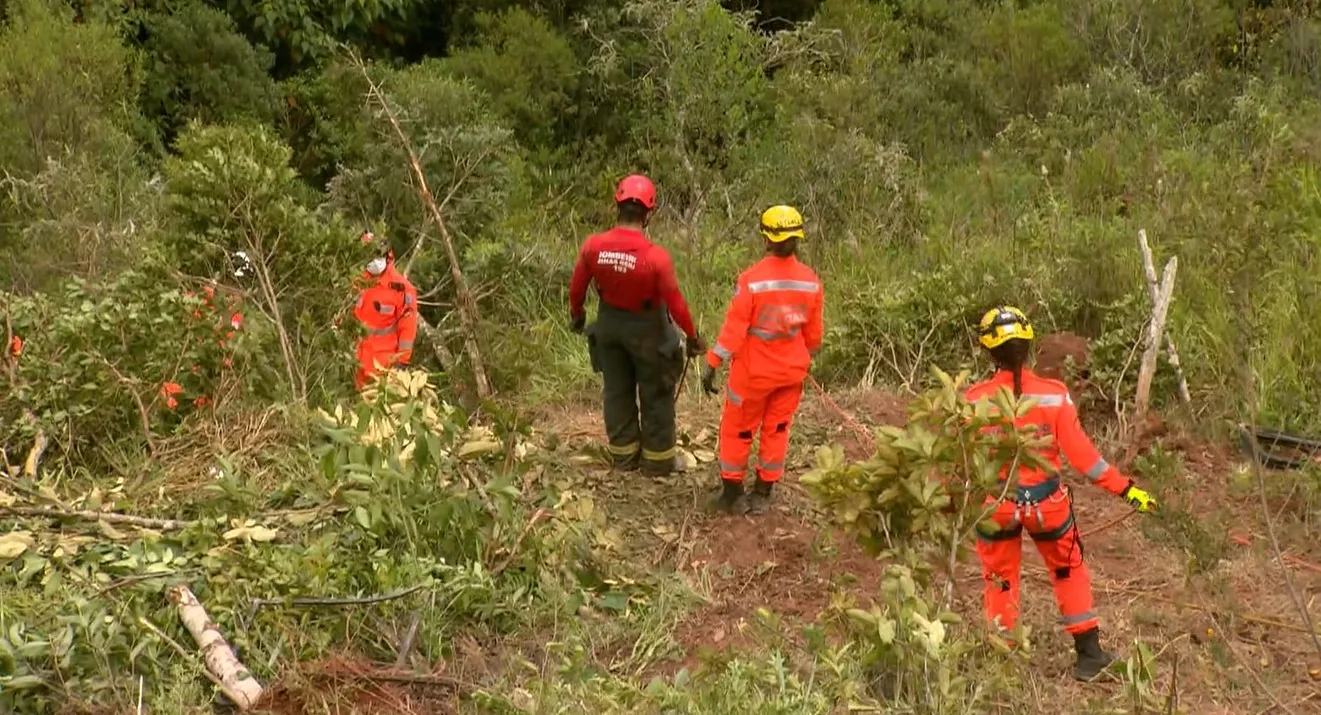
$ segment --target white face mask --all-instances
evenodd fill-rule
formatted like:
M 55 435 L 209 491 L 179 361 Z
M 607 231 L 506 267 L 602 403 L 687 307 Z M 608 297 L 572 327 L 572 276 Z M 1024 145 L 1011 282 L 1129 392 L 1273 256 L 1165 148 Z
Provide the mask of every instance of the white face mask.
M 386 269 L 387 259 L 384 257 L 378 257 L 369 262 L 366 268 L 368 273 L 374 276 L 379 276 Z

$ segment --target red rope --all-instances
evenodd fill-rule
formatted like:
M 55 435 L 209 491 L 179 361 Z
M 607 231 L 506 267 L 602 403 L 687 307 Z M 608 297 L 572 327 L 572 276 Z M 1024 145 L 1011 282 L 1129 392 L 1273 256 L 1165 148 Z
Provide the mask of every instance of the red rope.
M 841 417 L 844 422 L 852 428 L 865 442 L 869 448 L 875 448 L 874 437 L 870 431 L 850 415 L 831 398 L 820 384 L 809 374 L 806 380 L 818 393 L 824 403 Z

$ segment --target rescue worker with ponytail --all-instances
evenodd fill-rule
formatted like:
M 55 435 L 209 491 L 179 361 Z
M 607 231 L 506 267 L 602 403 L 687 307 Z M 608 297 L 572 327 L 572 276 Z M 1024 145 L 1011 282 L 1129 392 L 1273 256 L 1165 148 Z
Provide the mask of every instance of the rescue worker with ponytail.
M 986 312 L 978 324 L 979 340 L 995 364 L 996 372 L 989 380 L 970 386 L 965 395 L 972 402 L 990 398 L 1002 388 L 1036 403 L 1014 423 L 1018 427 L 1035 426 L 1040 433 L 1054 435 L 1054 444 L 1044 449 L 1041 455 L 1056 466 L 1051 472 L 1019 466 L 1016 494 L 998 505 L 990 517 L 998 530 L 978 529 L 977 552 L 983 566 L 984 603 L 987 619 L 1005 631 L 1014 629 L 1019 613 L 1022 534 L 1025 529 L 1041 554 L 1049 572 L 1064 629 L 1074 637 L 1076 654 L 1074 678 L 1086 681 L 1097 677 L 1115 658 L 1100 647 L 1098 618 L 1094 612 L 1089 573 L 1068 487 L 1059 480 L 1063 457 L 1092 483 L 1129 502 L 1142 513 L 1155 508 L 1155 500 L 1100 455 L 1084 431 L 1068 389 L 1063 383 L 1035 375 L 1028 367 L 1034 331 L 1025 314 L 1017 308 L 1002 305 Z M 988 497 L 987 506 L 995 504 L 995 497 Z
M 762 514 L 768 509 L 774 484 L 783 476 L 792 422 L 802 396 L 804 379 L 823 338 L 823 287 L 816 273 L 796 257 L 799 241 L 805 237 L 802 216 L 794 207 L 779 205 L 765 210 L 759 224 L 767 255 L 739 276 L 718 340 L 706 356 L 701 380 L 706 394 L 717 394 L 714 382 L 716 371 L 728 362 L 730 369 L 719 433 L 719 456 L 722 491 L 714 506 L 724 512 Z M 745 499 L 744 482 L 753 441 L 758 432 L 760 437 L 755 483 L 751 496 Z

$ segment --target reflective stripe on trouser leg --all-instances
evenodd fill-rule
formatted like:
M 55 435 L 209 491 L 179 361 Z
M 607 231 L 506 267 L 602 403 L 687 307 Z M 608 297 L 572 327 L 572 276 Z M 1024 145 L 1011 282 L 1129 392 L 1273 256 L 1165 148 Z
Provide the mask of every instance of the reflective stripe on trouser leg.
M 611 444 L 607 445 L 607 449 L 611 456 L 616 459 L 625 459 L 637 455 L 640 450 L 640 443 L 634 442 L 626 445 L 619 445 Z
M 626 463 L 636 459 L 636 455 L 640 448 L 640 430 L 636 397 L 636 380 L 633 362 L 627 352 L 617 343 L 602 341 L 598 346 L 598 356 L 602 367 L 603 389 L 603 412 L 605 427 L 612 454 L 616 463 Z M 615 449 L 621 450 L 617 456 Z
M 1099 622 L 1094 611 L 1089 571 L 1083 557 L 1082 545 L 1072 511 L 1071 500 L 1066 493 L 1038 505 L 1042 519 L 1025 519 L 1025 524 L 1033 534 L 1035 544 L 1042 556 L 1051 580 L 1060 615 L 1060 621 L 1065 631 L 1071 634 L 1083 633 L 1097 626 Z
M 802 384 L 775 389 L 766 397 L 761 418 L 761 439 L 759 447 L 758 475 L 761 480 L 771 482 L 778 481 L 783 474 L 788 449 L 793 418 L 802 396 Z
M 984 582 L 983 597 L 985 615 L 988 622 L 998 626 L 1003 631 L 1012 631 L 1018 621 L 1020 605 L 1020 577 L 1022 538 L 1018 537 L 993 540 L 977 539 L 976 550 L 981 562 Z M 1014 521 L 1015 504 L 1006 502 L 999 505 L 990 518 L 1004 530 L 1012 531 L 1016 525 Z
M 722 479 L 742 482 L 745 477 L 748 460 L 751 452 L 754 431 L 760 419 L 762 402 L 743 398 L 740 403 L 736 403 L 727 396 L 723 408 L 720 426 L 719 445 L 719 459 Z
M 673 360 L 657 353 L 634 355 L 637 368 L 637 389 L 640 409 L 642 444 L 642 466 L 645 472 L 661 475 L 668 473 L 674 468 L 677 451 L 675 446 L 676 434 L 674 393 L 679 371 L 682 367 L 682 353 L 676 353 Z

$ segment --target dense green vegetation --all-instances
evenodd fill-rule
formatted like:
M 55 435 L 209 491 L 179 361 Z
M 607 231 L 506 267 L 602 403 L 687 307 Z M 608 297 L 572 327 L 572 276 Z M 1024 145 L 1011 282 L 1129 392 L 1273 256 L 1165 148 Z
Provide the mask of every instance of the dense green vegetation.
M 0 0 L 0 265 L 5 337 L 22 337 L 23 355 L 0 363 L 0 443 L 13 464 L 41 437 L 44 473 L 0 481 L 0 503 L 127 508 L 197 521 L 180 535 L 103 533 L 93 544 L 29 531 L 0 555 L 0 711 L 53 712 L 69 699 L 124 707 L 138 692 L 108 672 L 147 673 L 155 708 L 203 703 L 192 667 L 133 626 L 139 616 L 173 624 L 158 582 L 133 580 L 146 563 L 161 573 L 212 573 L 204 599 L 243 649 L 260 654 L 262 678 L 278 674 L 277 659 L 310 659 L 342 645 L 390 658 L 389 638 L 332 614 L 309 614 L 297 635 L 264 610 L 247 635 L 233 635 L 250 597 L 386 591 L 432 576 L 445 584 L 423 634 L 439 654 L 463 627 L 501 634 L 544 627 L 581 607 L 628 614 L 614 629 L 637 635 L 635 657 L 610 676 L 642 674 L 646 644 L 685 597 L 674 578 L 650 578 L 602 555 L 611 539 L 565 460 L 511 455 L 533 442 L 522 410 L 595 390 L 582 341 L 568 331 L 567 280 L 579 241 L 610 224 L 613 182 L 637 170 L 658 182 L 661 205 L 651 233 L 672 251 L 701 331 L 714 334 L 736 273 L 757 256 L 756 216 L 772 202 L 798 205 L 809 222 L 805 255 L 827 282 L 827 342 L 815 376 L 828 385 L 917 385 L 930 363 L 973 365 L 969 325 L 994 301 L 1023 306 L 1045 332 L 1069 330 L 1092 339 L 1092 376 L 1106 402 L 1128 402 L 1137 379 L 1132 356 L 1150 311 L 1135 235 L 1145 228 L 1159 261 L 1180 259 L 1171 324 L 1203 425 L 1253 415 L 1273 426 L 1321 433 L 1321 13 L 1315 0 L 640 0 L 269 2 Z M 400 467 L 396 444 L 366 448 L 314 412 L 352 403 L 352 283 L 363 262 L 356 238 L 364 226 L 389 239 L 419 289 L 429 329 L 416 354 L 440 391 L 425 404 L 464 406 L 417 430 L 445 435 Z M 732 665 L 726 681 L 644 686 L 588 677 L 585 625 L 552 656 L 567 679 L 541 685 L 546 709 L 732 708 L 759 701 L 782 712 L 821 711 L 853 691 L 826 692 L 775 660 Z M 373 84 L 383 91 L 436 197 L 479 311 L 478 338 L 497 397 L 478 401 L 448 256 Z M 310 515 L 284 525 L 290 540 L 272 549 L 219 533 L 274 510 Z M 548 533 L 523 541 L 519 534 L 537 508 L 555 508 Z M 222 346 L 215 339 L 231 305 L 245 315 L 242 329 Z M 215 280 L 218 312 L 193 319 L 203 285 Z M 816 656 L 843 683 L 865 664 Z M 1175 406 L 1170 371 L 1157 373 L 1157 405 Z M 468 413 L 481 413 L 495 436 L 468 436 Z M 478 705 L 514 709 L 517 696 L 498 692 Z M 180 407 L 166 410 L 164 383 L 181 384 Z M 900 657 L 874 644 L 877 662 L 900 668 Z M 391 604 L 380 617 L 407 622 L 407 606 Z M 492 440 L 512 456 L 481 457 Z M 974 697 L 957 682 L 946 698 Z M 416 486 L 443 476 L 443 491 Z M 480 454 L 450 457 L 466 443 Z

